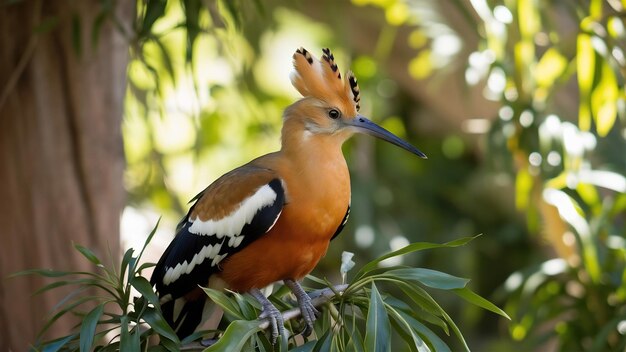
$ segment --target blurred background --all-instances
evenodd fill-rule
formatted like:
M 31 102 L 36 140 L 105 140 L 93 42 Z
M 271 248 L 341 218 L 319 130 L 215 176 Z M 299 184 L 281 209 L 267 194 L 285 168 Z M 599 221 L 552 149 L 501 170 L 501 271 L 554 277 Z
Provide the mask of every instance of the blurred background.
M 147 255 L 155 262 L 174 235 L 175 224 L 188 210 L 188 201 L 219 176 L 255 157 L 279 149 L 282 110 L 299 97 L 288 80 L 293 52 L 301 45 L 319 57 L 324 46 L 332 49 L 341 71 L 354 70 L 362 92 L 362 113 L 423 150 L 430 159 L 422 160 L 373 138 L 357 136 L 343 146 L 352 177 L 352 211 L 349 223 L 313 274 L 337 281 L 341 251 L 354 251 L 357 265 L 416 241 L 442 242 L 483 234 L 463 248 L 430 251 L 384 263 L 427 267 L 471 279 L 470 288 L 502 307 L 513 318 L 510 322 L 449 296 L 436 296 L 460 326 L 472 349 L 480 351 L 576 350 L 617 351 L 626 349 L 626 151 L 625 34 L 626 1 L 450 0 L 255 1 L 149 0 L 135 2 L 12 0 L 0 6 L 0 228 L 3 244 L 0 261 L 3 276 L 32 267 L 92 270 L 71 251 L 72 240 L 116 261 L 122 248 L 140 247 L 159 217 L 163 219 Z M 20 350 L 32 340 L 60 296 L 29 297 L 43 282 L 34 278 L 3 279 L 0 294 L 0 345 Z M 55 328 L 63 333 L 72 322 Z

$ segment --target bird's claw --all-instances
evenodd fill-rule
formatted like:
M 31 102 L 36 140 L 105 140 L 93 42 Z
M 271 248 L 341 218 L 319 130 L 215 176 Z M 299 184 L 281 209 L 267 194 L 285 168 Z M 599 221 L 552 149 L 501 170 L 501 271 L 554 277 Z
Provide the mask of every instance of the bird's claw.
M 278 337 L 284 335 L 284 322 L 283 317 L 280 311 L 273 305 L 268 301 L 267 304 L 263 303 L 262 306 L 263 306 L 261 314 L 259 316 L 260 319 L 268 318 L 270 323 L 271 333 L 271 342 L 273 346 L 277 342 Z
M 312 302 L 311 298 L 307 295 L 304 295 L 300 297 L 299 296 L 298 301 L 302 316 L 306 326 L 304 330 L 301 334 L 305 337 L 308 337 L 312 333 L 313 329 L 313 325 L 317 317 L 320 313 L 315 307 Z
M 276 344 L 278 337 L 284 335 L 284 321 L 283 317 L 281 313 L 267 298 L 260 290 L 256 289 L 252 289 L 250 292 L 251 295 L 255 297 L 262 307 L 261 315 L 259 315 L 259 319 L 268 319 L 270 325 L 271 333 L 271 341 L 272 345 Z
M 284 280 L 285 283 L 295 295 L 297 299 L 302 316 L 306 326 L 304 330 L 301 334 L 305 337 L 309 336 L 313 330 L 313 325 L 319 312 L 314 306 L 310 297 L 304 290 L 296 281 L 292 280 Z

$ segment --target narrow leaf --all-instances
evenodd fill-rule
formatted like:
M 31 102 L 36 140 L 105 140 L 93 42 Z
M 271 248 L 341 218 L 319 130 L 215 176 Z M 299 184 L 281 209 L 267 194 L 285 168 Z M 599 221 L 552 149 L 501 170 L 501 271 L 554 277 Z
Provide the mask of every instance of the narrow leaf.
M 296 347 L 291 350 L 291 352 L 313 352 L 313 350 L 315 346 L 317 341 L 313 340 L 307 342 L 302 345 Z
M 438 337 L 433 331 L 410 315 L 399 310 L 399 314 L 409 325 L 414 330 L 431 345 L 434 351 L 439 352 L 450 352 L 449 346 Z
M 590 96 L 594 79 L 595 67 L 595 52 L 592 45 L 591 37 L 588 34 L 582 33 L 578 35 L 577 42 L 577 54 L 576 58 L 577 68 L 577 74 L 579 90 L 579 128 L 584 131 L 588 131 L 591 126 L 591 111 Z
M 370 300 L 367 317 L 365 341 L 365 348 L 367 351 L 378 352 L 385 352 L 390 350 L 389 340 L 390 336 L 390 332 L 389 319 L 386 312 L 383 301 L 374 283 L 372 283 Z
M 155 330 L 159 335 L 177 343 L 180 341 L 177 336 L 173 330 L 158 311 L 154 308 L 148 308 L 142 317 L 145 322 L 149 324 L 151 328 Z
M 163 16 L 165 12 L 165 8 L 167 4 L 167 0 L 148 0 L 146 6 L 145 15 L 143 19 L 143 22 L 141 34 L 145 36 L 152 31 L 152 27 L 155 21 Z
M 259 327 L 259 322 L 255 320 L 253 321 L 236 320 L 231 323 L 217 343 L 204 350 L 204 352 L 219 351 L 231 351 L 236 352 L 241 350 L 249 339 L 251 335 L 261 330 Z
M 84 257 L 94 264 L 101 266 L 102 264 L 98 257 L 89 249 L 85 247 L 78 244 L 73 244 L 75 249 L 79 251 Z
M 133 287 L 147 299 L 151 303 L 155 306 L 159 306 L 159 299 L 155 293 L 151 285 L 146 278 L 140 276 L 136 276 L 130 279 L 130 283 L 132 287 Z
M 91 350 L 94 340 L 95 331 L 99 320 L 103 312 L 104 308 L 104 304 L 99 304 L 86 315 L 81 325 L 80 334 L 80 352 L 87 352 Z
M 202 288 L 211 300 L 221 307 L 224 311 L 237 319 L 246 319 L 243 315 L 239 310 L 236 304 L 233 303 L 224 292 L 203 287 Z
M 362 267 L 356 275 L 355 280 L 359 278 L 368 272 L 376 268 L 379 262 L 389 258 L 423 250 L 427 249 L 446 248 L 450 248 L 462 246 L 482 235 L 477 235 L 477 236 L 461 238 L 456 240 L 441 244 L 425 242 L 417 242 L 395 251 L 386 254 L 368 263 Z
M 61 350 L 71 341 L 77 337 L 77 335 L 69 335 L 62 338 L 47 342 L 40 350 L 43 352 L 56 352 Z
M 473 304 L 497 314 L 511 320 L 507 313 L 489 301 L 474 292 L 465 286 L 464 288 L 458 289 L 451 290 L 460 297 L 464 299 Z
M 429 287 L 446 290 L 463 288 L 469 281 L 468 279 L 460 278 L 449 274 L 434 270 L 422 268 L 406 268 L 404 269 L 398 269 L 390 271 L 387 274 L 400 279 L 417 281 Z

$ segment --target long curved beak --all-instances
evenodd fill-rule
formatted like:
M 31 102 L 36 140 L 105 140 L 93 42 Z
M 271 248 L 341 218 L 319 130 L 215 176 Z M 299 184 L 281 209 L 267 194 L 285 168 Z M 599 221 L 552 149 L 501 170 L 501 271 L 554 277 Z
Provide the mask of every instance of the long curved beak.
M 386 141 L 402 148 L 426 160 L 427 156 L 422 152 L 412 145 L 398 137 L 389 131 L 361 115 L 357 115 L 354 119 L 345 120 L 346 125 L 353 127 L 359 132 L 371 135 Z

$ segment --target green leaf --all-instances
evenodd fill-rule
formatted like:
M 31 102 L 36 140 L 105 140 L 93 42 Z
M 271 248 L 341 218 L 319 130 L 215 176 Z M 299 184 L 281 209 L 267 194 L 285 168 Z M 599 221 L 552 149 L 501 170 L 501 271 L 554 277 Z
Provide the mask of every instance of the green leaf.
M 406 312 L 410 312 L 417 315 L 421 320 L 440 327 L 449 336 L 449 330 L 448 326 L 444 320 L 440 318 L 442 316 L 441 307 L 432 304 L 427 297 L 422 297 L 421 292 L 415 289 L 410 285 L 408 284 L 401 288 L 404 293 L 419 306 L 420 310 L 418 311 L 413 308 L 406 303 L 394 297 L 389 297 L 385 299 L 385 303 L 399 310 Z
M 291 348 L 291 352 L 313 352 L 315 346 L 317 342 L 316 340 L 312 340 L 307 342 L 302 345 L 296 347 L 292 349 Z
M 37 275 L 50 278 L 54 278 L 59 277 L 76 274 L 78 273 L 73 272 L 61 271 L 46 269 L 30 269 L 14 273 L 9 276 L 10 278 L 29 275 Z
M 151 32 L 153 24 L 160 18 L 163 17 L 167 3 L 167 0 L 147 0 L 146 8 L 141 33 L 144 36 Z
M 473 304 L 497 314 L 511 320 L 507 313 L 489 301 L 474 292 L 465 286 L 464 288 L 458 289 L 454 289 L 452 290 L 455 294 Z
M 157 230 L 161 220 L 160 216 L 155 225 L 148 236 L 147 237 L 141 250 L 137 258 L 137 263 L 141 259 L 144 252 L 146 248 L 153 238 Z M 141 271 L 144 267 L 148 267 L 153 266 L 156 264 L 148 263 L 143 263 L 137 271 Z
M 389 319 L 382 299 L 374 283 L 372 283 L 370 300 L 367 317 L 365 341 L 365 348 L 367 351 L 378 352 L 385 352 L 390 350 L 390 332 Z
M 134 329 L 134 333 L 132 336 L 129 330 L 129 317 L 125 315 L 120 318 L 120 351 L 140 351 L 139 334 L 138 329 Z
M 62 348 L 66 346 L 69 342 L 78 337 L 78 335 L 74 334 L 75 335 L 70 335 L 51 341 L 47 342 L 40 350 L 40 351 L 45 352 L 56 352 L 62 350 Z
M 419 251 L 428 249 L 445 248 L 452 248 L 462 246 L 482 235 L 477 235 L 477 236 L 461 238 L 456 240 L 441 244 L 425 242 L 417 242 L 395 251 L 386 254 L 376 259 L 371 261 L 362 267 L 356 275 L 355 280 L 359 278 L 377 267 L 378 263 L 386 259 Z
M 577 68 L 577 74 L 579 90 L 579 128 L 583 131 L 588 131 L 591 126 L 591 111 L 590 96 L 594 79 L 595 65 L 595 59 L 596 55 L 592 45 L 591 38 L 588 34 L 582 33 L 577 36 L 577 54 L 576 58 Z
M 547 88 L 551 88 L 555 81 L 564 73 L 567 68 L 568 61 L 559 51 L 556 47 L 551 47 L 542 56 L 537 65 L 534 73 L 535 79 L 540 87 Z
M 236 304 L 233 303 L 224 292 L 208 288 L 202 287 L 204 291 L 209 297 L 211 300 L 221 307 L 224 311 L 237 319 L 245 319 L 245 317 L 239 310 Z
M 120 281 L 123 282 L 125 277 L 126 271 L 132 259 L 132 256 L 134 252 L 134 248 L 129 248 L 125 253 L 122 259 L 121 264 L 120 277 Z M 133 275 L 130 273 L 131 269 L 129 272 L 129 277 Z
M 204 350 L 204 352 L 219 351 L 231 351 L 236 352 L 241 350 L 252 335 L 257 332 L 262 331 L 259 327 L 259 322 L 255 320 L 253 321 L 237 320 L 230 323 L 223 335 L 217 343 Z
M 433 332 L 433 331 L 410 315 L 405 312 L 399 311 L 399 315 L 408 323 L 410 327 L 418 333 L 425 341 L 429 342 L 435 352 L 450 352 L 450 349 L 448 345 L 440 339 L 438 335 Z
M 47 321 L 38 333 L 38 337 L 44 335 L 47 330 L 62 316 L 71 311 L 78 306 L 86 302 L 92 301 L 96 301 L 98 298 L 91 296 L 86 296 L 88 297 L 83 297 L 65 305 L 63 309 L 59 311 L 53 316 L 49 319 Z M 53 310 L 58 308 L 56 307 L 62 306 L 59 301 Z M 74 293 L 70 293 L 68 296 L 72 295 Z
M 616 120 L 617 114 L 617 105 L 619 92 L 619 88 L 614 71 L 606 60 L 601 60 L 601 73 L 599 82 L 593 89 L 591 96 L 591 104 L 592 114 L 599 137 L 605 137 L 612 128 Z
M 153 289 L 151 285 L 146 278 L 140 276 L 136 276 L 131 278 L 130 283 L 132 287 L 133 287 L 147 299 L 151 303 L 155 306 L 159 307 L 159 299 Z
M 429 287 L 433 288 L 446 290 L 463 288 L 469 281 L 468 279 L 460 278 L 449 274 L 434 270 L 422 268 L 406 268 L 404 269 L 397 269 L 389 271 L 387 274 L 396 278 L 407 280 L 417 281 Z
M 320 337 L 313 348 L 312 352 L 326 352 L 331 350 L 332 339 L 331 334 L 331 329 L 326 329 L 324 334 Z
M 80 352 L 87 352 L 91 350 L 94 340 L 95 331 L 99 320 L 103 312 L 104 308 L 104 304 L 99 304 L 86 315 L 81 325 L 80 334 Z
M 424 352 L 430 352 L 427 346 L 425 349 L 425 343 L 417 334 L 411 327 L 405 319 L 401 316 L 397 310 L 390 306 L 388 306 L 387 309 L 392 319 L 390 321 L 392 326 L 410 349 L 411 351 Z
M 102 264 L 98 257 L 89 249 L 81 245 L 77 244 L 73 244 L 74 248 L 80 252 L 83 256 L 91 262 L 96 265 L 101 266 Z
M 65 280 L 60 281 L 56 281 L 42 287 L 34 292 L 32 296 L 43 293 L 52 289 L 64 286 L 71 285 L 86 285 L 98 283 L 100 282 L 95 279 L 88 279 Z
M 148 308 L 142 317 L 145 322 L 149 324 L 151 328 L 155 330 L 161 336 L 174 342 L 179 343 L 179 339 L 173 330 L 165 320 L 161 314 L 154 308 Z

